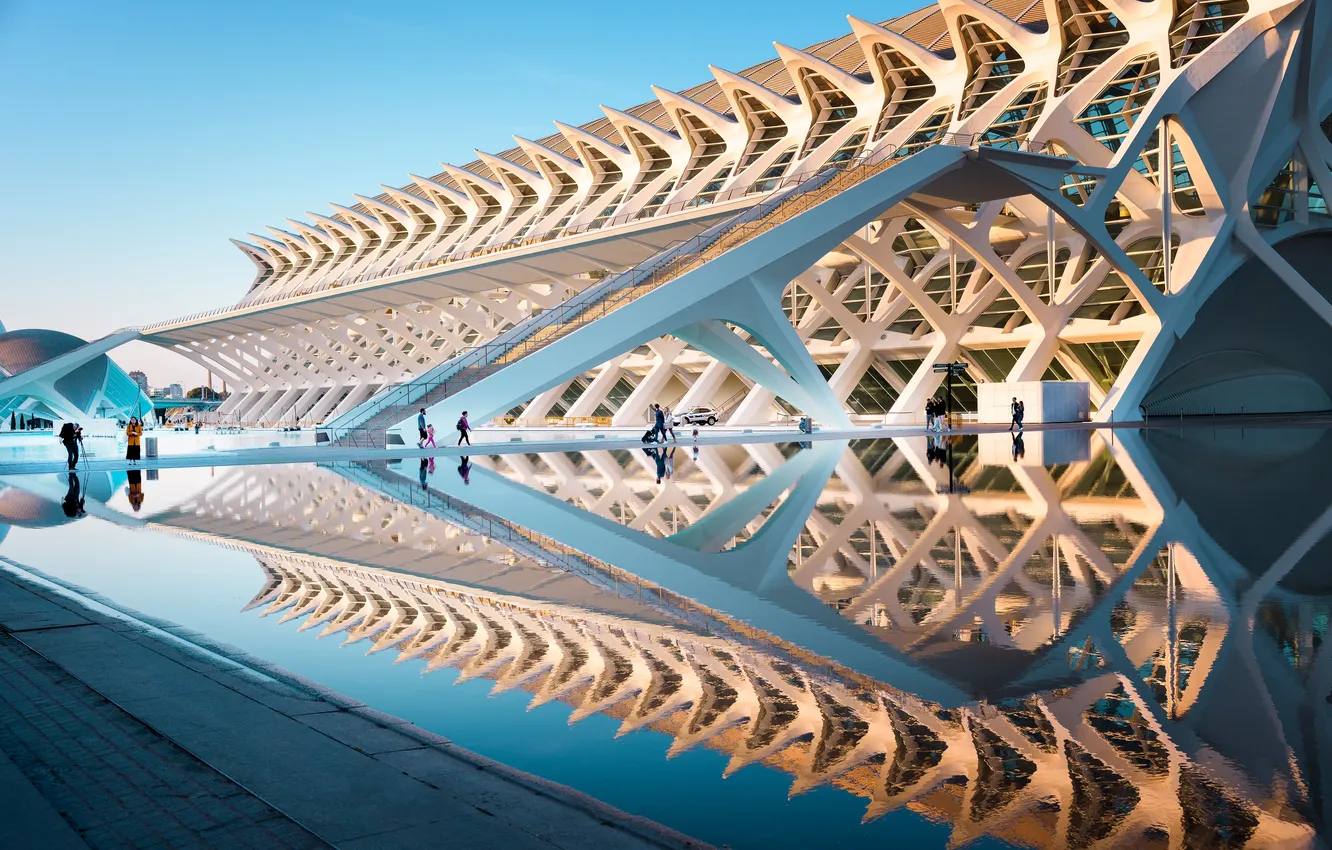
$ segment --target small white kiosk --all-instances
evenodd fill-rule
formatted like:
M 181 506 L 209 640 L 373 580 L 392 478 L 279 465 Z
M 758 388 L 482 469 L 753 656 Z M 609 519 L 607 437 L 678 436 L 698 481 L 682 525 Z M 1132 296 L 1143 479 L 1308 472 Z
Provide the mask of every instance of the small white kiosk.
M 1011 403 L 1015 397 L 1025 404 L 1024 423 L 1046 423 L 1085 422 L 1090 420 L 1089 384 L 1085 382 L 1059 381 L 978 383 L 978 422 L 985 424 L 1008 424 L 1011 420 Z

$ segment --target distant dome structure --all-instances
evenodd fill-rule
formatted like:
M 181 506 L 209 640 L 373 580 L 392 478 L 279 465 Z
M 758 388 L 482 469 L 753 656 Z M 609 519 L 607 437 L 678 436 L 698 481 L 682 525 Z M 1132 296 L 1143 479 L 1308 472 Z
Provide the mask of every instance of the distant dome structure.
M 123 418 L 133 415 L 152 416 L 152 404 L 132 379 L 104 353 L 92 353 L 85 358 L 78 357 L 76 352 L 88 345 L 87 341 L 68 333 L 46 329 L 25 329 L 6 331 L 0 330 L 0 397 L 0 429 L 21 428 L 64 419 Z M 72 354 L 62 367 L 33 377 L 30 371 Z
M 60 503 L 46 499 L 16 487 L 8 486 L 0 490 L 0 524 L 28 528 L 43 528 L 65 524 L 73 519 L 64 513 Z

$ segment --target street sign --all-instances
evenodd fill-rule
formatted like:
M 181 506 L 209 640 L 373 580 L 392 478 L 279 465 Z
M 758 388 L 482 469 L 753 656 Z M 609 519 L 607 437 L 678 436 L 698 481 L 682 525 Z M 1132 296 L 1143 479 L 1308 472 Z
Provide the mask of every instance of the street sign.
M 945 395 L 946 407 L 946 419 L 951 429 L 952 415 L 953 387 L 953 377 L 964 376 L 969 365 L 965 362 L 933 364 L 933 373 L 946 374 L 946 391 Z

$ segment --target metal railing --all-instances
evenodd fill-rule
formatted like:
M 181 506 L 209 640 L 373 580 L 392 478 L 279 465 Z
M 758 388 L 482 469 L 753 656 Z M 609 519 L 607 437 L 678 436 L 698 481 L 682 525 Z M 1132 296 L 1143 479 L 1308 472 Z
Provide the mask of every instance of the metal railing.
M 840 163 L 829 163 L 783 192 L 772 196 L 699 235 L 667 249 L 626 272 L 602 280 L 558 306 L 529 317 L 495 339 L 467 349 L 414 380 L 376 396 L 323 427 L 333 443 L 383 445 L 374 436 L 348 441 L 352 431 L 382 429 L 413 406 L 430 406 L 482 380 L 506 366 L 595 321 L 664 284 L 675 279 L 826 200 L 910 157 L 919 147 L 907 152 L 890 147 Z M 930 141 L 929 146 L 971 147 L 977 136 L 944 135 Z M 1034 151 L 1032 143 L 1010 140 L 1003 148 Z
M 501 416 L 490 419 L 491 423 L 500 427 L 522 428 L 527 427 L 608 427 L 612 425 L 612 418 L 604 416 L 562 416 L 528 417 Z
M 760 179 L 716 193 L 710 198 L 699 196 L 654 207 L 648 206 L 603 220 L 596 219 L 581 225 L 550 228 L 539 233 L 522 235 L 498 244 L 455 250 L 447 255 L 379 268 L 373 268 L 354 275 L 347 273 L 298 290 L 272 293 L 211 310 L 148 325 L 138 329 L 145 334 L 163 328 L 193 323 L 231 312 L 236 312 L 350 286 L 465 261 L 594 231 L 607 230 L 646 220 L 666 217 L 682 211 L 720 205 L 742 198 L 775 193 L 800 183 L 830 168 L 837 168 L 845 163 L 827 163 L 816 168 L 776 178 Z M 871 154 L 845 161 L 851 163 L 887 155 L 887 159 L 902 159 L 928 147 L 943 145 L 970 147 L 980 146 L 1036 153 L 1049 153 L 1049 145 L 1028 140 L 998 137 L 988 140 L 984 134 L 940 134 L 930 138 L 906 143 L 899 147 L 883 147 Z

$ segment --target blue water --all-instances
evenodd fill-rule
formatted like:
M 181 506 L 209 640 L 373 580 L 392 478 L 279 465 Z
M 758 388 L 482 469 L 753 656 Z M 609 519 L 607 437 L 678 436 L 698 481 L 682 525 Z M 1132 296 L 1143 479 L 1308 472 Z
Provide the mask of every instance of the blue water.
M 787 800 L 791 777 L 761 764 L 752 764 L 723 779 L 727 756 L 700 746 L 667 760 L 670 737 L 647 729 L 616 738 L 620 720 L 596 714 L 570 726 L 568 707 L 556 701 L 527 711 L 531 695 L 520 690 L 488 696 L 494 682 L 479 678 L 454 686 L 459 672 L 449 667 L 422 676 L 419 660 L 394 665 L 392 650 L 365 656 L 366 643 L 340 647 L 342 635 L 318 641 L 312 632 L 297 634 L 301 618 L 279 625 L 277 615 L 261 619 L 255 611 L 241 612 L 261 586 L 263 576 L 251 555 L 169 535 L 125 529 L 88 516 L 78 522 L 55 529 L 12 528 L 0 546 L 0 555 L 98 593 L 121 605 L 198 631 L 447 738 L 468 749 L 579 790 L 629 812 L 644 816 L 715 844 L 742 847 L 848 846 L 860 842 L 902 842 L 899 846 L 943 846 L 950 828 L 903 809 L 863 825 L 864 800 L 827 786 Z M 971 846 L 1007 846 L 1000 842 L 982 841 Z M 151 505 L 153 482 L 146 482 L 147 502 Z
M 436 466 L 169 470 L 143 483 L 143 506 L 135 510 L 125 475 L 87 477 L 87 516 L 70 522 L 59 506 L 65 479 L 52 475 L 0 483 L 0 556 L 143 613 L 194 630 L 437 733 L 475 752 L 569 786 L 713 844 L 735 847 L 1010 845 L 1195 843 L 1209 836 L 1237 846 L 1320 846 L 1320 774 L 1332 719 L 1324 646 L 1332 616 L 1331 432 L 1313 428 L 1274 431 L 1209 429 L 1028 434 L 1022 446 L 1004 433 L 943 443 L 919 439 L 706 449 L 698 465 L 683 450 L 663 483 L 654 458 L 619 452 L 479 459 L 468 477 L 448 458 Z M 484 606 L 511 599 L 595 636 L 623 627 L 642 650 L 660 635 L 694 666 L 728 663 L 755 696 L 772 684 L 801 706 L 772 697 L 743 721 L 746 736 L 783 712 L 825 721 L 818 749 L 801 737 L 726 776 L 739 728 L 670 758 L 672 717 L 621 737 L 617 708 L 570 724 L 572 696 L 529 709 L 533 694 L 520 687 L 494 695 L 489 677 L 463 681 L 452 666 L 425 675 L 420 658 L 395 664 L 395 648 L 367 656 L 373 639 L 350 644 L 246 607 L 269 578 L 256 558 L 276 552 L 307 570 L 369 568 L 373 583 L 401 568 Z M 589 556 L 678 594 L 671 606 L 620 600 L 530 558 L 568 567 Z M 698 603 L 759 630 L 750 637 L 720 629 L 708 650 L 674 619 Z M 856 766 L 792 797 L 794 777 L 827 752 Z M 870 787 L 898 789 L 895 809 L 868 819 Z M 678 534 L 701 516 L 723 517 L 703 534 Z M 489 541 L 445 523 L 482 519 Z M 168 531 L 165 523 L 215 535 L 213 543 Z M 636 504 L 629 513 L 608 504 L 606 493 Z M 516 541 L 496 515 L 523 526 Z

